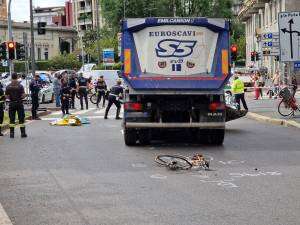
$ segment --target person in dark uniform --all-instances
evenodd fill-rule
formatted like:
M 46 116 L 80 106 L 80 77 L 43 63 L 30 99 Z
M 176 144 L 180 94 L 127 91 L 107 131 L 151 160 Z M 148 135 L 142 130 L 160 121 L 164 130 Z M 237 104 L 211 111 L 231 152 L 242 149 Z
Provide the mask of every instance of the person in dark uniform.
M 31 93 L 32 109 L 32 120 L 40 120 L 37 115 L 37 111 L 39 106 L 39 93 L 41 88 L 40 79 L 39 75 L 36 74 L 30 84 L 29 87 Z
M 5 97 L 2 84 L 1 83 L 0 81 L 0 136 L 3 136 L 2 131 L 1 132 L 3 123 L 4 117 L 5 101 Z
M 12 75 L 12 80 L 11 82 L 6 88 L 5 94 L 7 99 L 9 100 L 9 109 L 10 129 L 10 138 L 14 138 L 15 122 L 16 112 L 18 115 L 19 123 L 21 132 L 21 136 L 22 138 L 26 138 L 27 136 L 25 130 L 25 113 L 24 109 L 23 100 L 25 97 L 24 87 L 18 82 L 18 76 L 15 72 Z
M 100 76 L 97 81 L 95 86 L 95 90 L 97 94 L 97 108 L 99 108 L 99 104 L 101 101 L 102 96 L 103 98 L 103 102 L 102 106 L 104 109 L 105 105 L 105 96 L 107 88 L 106 82 L 104 81 L 104 77 L 102 76 Z
M 88 85 L 88 79 L 84 78 L 82 75 L 82 74 L 79 75 L 78 84 L 78 92 L 80 96 L 80 100 L 81 110 L 83 110 L 84 109 L 83 104 L 83 98 L 85 101 L 86 109 L 88 109 L 88 96 L 87 98 L 88 91 L 87 93 Z
M 63 115 L 63 116 L 67 114 L 69 114 L 69 98 L 71 94 L 70 87 L 68 86 L 68 82 L 64 79 L 62 80 L 61 93 L 60 92 L 61 100 L 61 108 Z
M 123 89 L 121 85 L 122 84 L 121 80 L 117 80 L 117 84 L 113 86 L 110 90 L 110 92 L 108 98 L 108 104 L 106 110 L 104 119 L 108 119 L 108 113 L 113 103 L 117 108 L 116 117 L 116 119 L 121 119 L 120 116 L 121 104 L 119 100 L 121 98 L 123 98 Z
M 75 74 L 72 74 L 71 78 L 70 78 L 68 86 L 69 86 L 70 90 L 70 107 L 71 109 L 75 109 L 75 102 L 76 90 L 77 86 L 76 81 Z

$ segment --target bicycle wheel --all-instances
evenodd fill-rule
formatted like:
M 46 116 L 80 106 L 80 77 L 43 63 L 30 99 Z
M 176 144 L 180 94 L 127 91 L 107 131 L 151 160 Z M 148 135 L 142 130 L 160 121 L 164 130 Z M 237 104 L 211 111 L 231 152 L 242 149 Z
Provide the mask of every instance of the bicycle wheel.
M 156 155 L 155 162 L 157 163 L 164 166 L 168 166 L 172 164 L 176 163 L 176 166 L 181 169 L 190 169 L 192 166 L 192 164 L 188 161 L 186 157 L 175 155 L 158 155 L 157 157 Z
M 90 99 L 91 103 L 96 104 L 97 104 L 97 96 L 98 95 L 94 94 L 90 96 Z
M 279 103 L 278 108 L 278 110 L 279 114 L 285 117 L 292 115 L 294 111 L 288 104 L 283 101 L 285 100 L 283 100 Z

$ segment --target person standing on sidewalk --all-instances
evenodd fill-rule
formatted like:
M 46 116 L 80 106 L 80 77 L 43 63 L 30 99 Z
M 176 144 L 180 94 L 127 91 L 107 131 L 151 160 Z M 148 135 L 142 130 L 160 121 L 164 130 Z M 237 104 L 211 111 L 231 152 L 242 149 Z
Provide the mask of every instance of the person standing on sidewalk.
M 2 131 L 1 132 L 3 123 L 4 120 L 4 116 L 5 102 L 5 97 L 2 84 L 0 81 L 0 136 L 3 136 Z
M 29 86 L 31 94 L 32 108 L 32 119 L 35 120 L 40 120 L 37 115 L 37 111 L 39 106 L 39 94 L 41 87 L 40 80 L 40 76 L 36 74 L 34 78 L 34 80 L 32 80 Z
M 280 75 L 278 70 L 277 69 L 273 77 L 272 82 L 273 80 L 274 92 L 274 96 L 275 94 L 274 98 L 276 99 L 279 93 L 280 79 Z
M 57 74 L 56 73 L 55 78 L 53 82 L 53 89 L 55 97 L 56 107 L 60 107 L 61 106 L 60 102 L 60 98 L 61 82 L 61 75 Z
M 241 110 L 240 103 L 241 100 L 243 105 L 243 106 L 246 111 L 248 111 L 248 108 L 245 99 L 244 88 L 244 84 L 242 80 L 236 75 L 234 78 L 234 80 L 232 86 L 232 93 L 234 94 L 235 100 L 238 105 L 238 110 Z
M 23 102 L 23 100 L 26 96 L 24 91 L 24 87 L 20 84 L 18 80 L 18 76 L 16 73 L 12 73 L 12 80 L 10 84 L 6 87 L 5 95 L 6 97 L 9 101 L 9 113 L 10 125 L 9 123 L 10 129 L 10 138 L 14 138 L 15 122 L 16 112 L 18 115 L 19 125 L 20 127 L 21 135 L 22 139 L 27 137 L 27 135 L 25 131 L 25 112 Z

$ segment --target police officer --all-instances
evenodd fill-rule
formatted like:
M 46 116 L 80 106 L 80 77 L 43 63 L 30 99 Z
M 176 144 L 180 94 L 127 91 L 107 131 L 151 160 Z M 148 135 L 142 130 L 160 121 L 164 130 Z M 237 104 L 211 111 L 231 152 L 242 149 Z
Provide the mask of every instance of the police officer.
M 68 83 L 66 79 L 62 79 L 62 83 L 60 95 L 61 97 L 61 108 L 63 115 L 63 116 L 67 114 L 69 114 L 69 98 L 71 93 L 70 88 L 68 85 Z
M 24 87 L 18 82 L 18 76 L 15 72 L 12 75 L 12 80 L 11 82 L 6 88 L 5 94 L 7 99 L 9 99 L 9 109 L 10 129 L 10 138 L 14 138 L 15 118 L 17 112 L 18 116 L 21 133 L 21 138 L 26 138 L 27 136 L 25 130 L 25 113 L 24 109 L 23 100 L 25 97 Z
M 81 110 L 83 110 L 84 109 L 83 104 L 83 98 L 85 101 L 86 109 L 88 109 L 88 100 L 87 96 L 88 92 L 88 79 L 84 78 L 82 75 L 82 73 L 79 74 L 78 85 L 78 92 L 80 96 L 80 100 Z
M 69 86 L 70 90 L 70 107 L 71 109 L 75 109 L 75 102 L 76 90 L 77 86 L 76 81 L 75 74 L 72 74 L 71 78 L 70 78 L 68 86 Z
M 113 86 L 110 90 L 110 92 L 108 98 L 108 104 L 106 110 L 104 119 L 108 119 L 108 113 L 113 103 L 117 107 L 116 118 L 117 119 L 121 119 L 120 116 L 121 104 L 119 100 L 121 98 L 123 98 L 123 89 L 121 85 L 122 83 L 120 79 L 118 79 L 116 85 Z
M 0 81 L 0 136 L 4 136 L 3 135 L 1 131 L 4 118 L 5 101 L 5 97 L 2 84 L 1 83 Z
M 37 115 L 37 111 L 39 106 L 39 94 L 41 87 L 40 81 L 39 80 L 40 78 L 38 74 L 36 74 L 30 84 L 29 87 L 31 93 L 32 109 L 32 119 L 35 120 L 40 120 Z
M 105 105 L 105 96 L 107 88 L 106 82 L 104 81 L 104 77 L 102 76 L 100 76 L 97 81 L 95 86 L 95 90 L 97 94 L 97 108 L 99 108 L 99 104 L 101 101 L 102 96 L 103 98 L 103 102 L 102 106 L 104 109 Z

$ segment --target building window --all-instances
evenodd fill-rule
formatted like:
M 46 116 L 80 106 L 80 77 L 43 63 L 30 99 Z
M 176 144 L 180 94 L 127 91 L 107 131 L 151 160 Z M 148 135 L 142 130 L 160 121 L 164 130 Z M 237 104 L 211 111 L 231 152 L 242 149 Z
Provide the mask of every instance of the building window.
M 48 48 L 45 48 L 44 55 L 45 60 L 48 60 L 49 58 Z
M 38 53 L 38 60 L 41 60 L 41 48 L 39 48 L 37 49 Z

